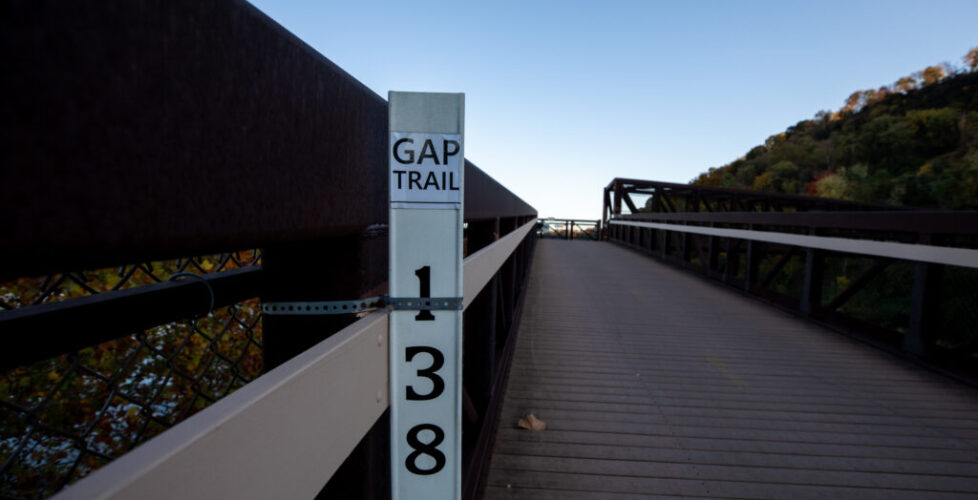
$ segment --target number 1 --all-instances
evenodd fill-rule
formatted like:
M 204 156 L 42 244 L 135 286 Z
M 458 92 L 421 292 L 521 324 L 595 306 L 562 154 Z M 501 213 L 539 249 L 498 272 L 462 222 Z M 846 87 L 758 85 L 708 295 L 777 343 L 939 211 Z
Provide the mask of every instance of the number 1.
M 419 295 L 422 299 L 426 298 L 430 298 L 430 266 L 424 266 L 414 271 L 419 280 Z M 431 321 L 435 320 L 435 317 L 430 310 L 421 310 L 418 315 L 414 316 L 416 321 Z

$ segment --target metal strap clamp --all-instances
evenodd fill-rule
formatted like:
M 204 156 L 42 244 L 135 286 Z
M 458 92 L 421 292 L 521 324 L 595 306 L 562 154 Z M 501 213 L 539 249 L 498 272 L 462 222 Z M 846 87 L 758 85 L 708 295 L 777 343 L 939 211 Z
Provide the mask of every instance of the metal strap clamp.
M 324 315 L 347 314 L 371 311 L 385 306 L 390 307 L 394 310 L 462 310 L 463 301 L 462 297 L 434 298 L 425 297 L 415 298 L 394 298 L 387 296 L 377 296 L 356 300 L 326 301 L 267 302 L 262 304 L 262 313 L 269 315 Z
M 385 297 L 385 302 L 395 310 L 462 310 L 463 300 L 461 297 L 450 297 L 432 298 L 428 297 L 412 298 L 399 298 Z

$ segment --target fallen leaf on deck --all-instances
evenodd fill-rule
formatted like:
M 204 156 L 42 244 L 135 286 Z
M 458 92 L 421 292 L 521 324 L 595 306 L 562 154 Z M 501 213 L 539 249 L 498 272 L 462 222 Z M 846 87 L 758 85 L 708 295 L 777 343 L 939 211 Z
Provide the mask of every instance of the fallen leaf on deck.
M 533 414 L 529 413 L 518 421 L 517 425 L 521 428 L 534 431 L 541 431 L 546 429 L 546 422 L 540 419 Z

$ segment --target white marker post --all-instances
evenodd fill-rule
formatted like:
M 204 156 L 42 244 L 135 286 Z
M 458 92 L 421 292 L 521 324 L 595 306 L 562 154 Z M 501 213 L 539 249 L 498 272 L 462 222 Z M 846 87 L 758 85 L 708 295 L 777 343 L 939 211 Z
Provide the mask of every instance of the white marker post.
M 390 321 L 390 370 L 392 499 L 459 499 L 461 495 L 461 468 L 462 256 L 464 147 L 464 94 L 389 92 L 390 168 L 389 296 L 394 309 Z M 413 306 L 429 303 L 430 310 Z

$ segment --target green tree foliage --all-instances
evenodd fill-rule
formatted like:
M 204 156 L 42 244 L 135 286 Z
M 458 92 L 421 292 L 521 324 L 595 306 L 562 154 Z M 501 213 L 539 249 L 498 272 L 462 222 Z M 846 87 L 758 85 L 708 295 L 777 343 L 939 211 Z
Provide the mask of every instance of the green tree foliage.
M 890 86 L 853 92 L 837 112 L 819 111 L 813 119 L 802 121 L 753 148 L 743 157 L 723 166 L 711 169 L 694 180 L 693 184 L 754 189 L 773 192 L 819 196 L 869 202 L 946 209 L 978 209 L 978 46 L 964 56 L 965 68 L 957 69 L 945 64 L 931 66 L 913 75 L 901 78 Z

